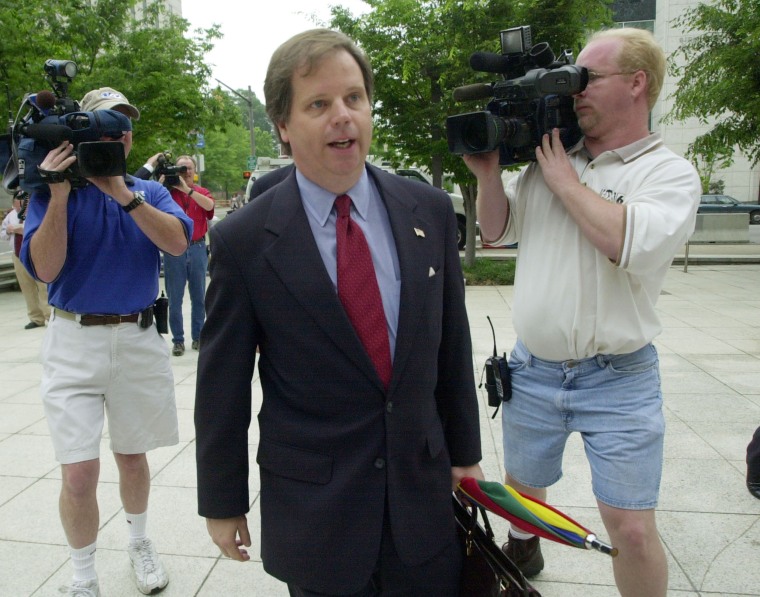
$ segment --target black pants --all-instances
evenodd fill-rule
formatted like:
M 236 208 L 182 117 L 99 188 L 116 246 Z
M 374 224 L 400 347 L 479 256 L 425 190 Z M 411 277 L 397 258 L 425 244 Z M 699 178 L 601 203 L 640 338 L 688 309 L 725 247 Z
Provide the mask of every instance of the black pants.
M 758 427 L 755 432 L 752 439 L 747 448 L 747 464 L 748 468 L 747 477 L 747 481 L 755 483 L 760 483 L 760 427 Z
M 402 562 L 396 550 L 390 530 L 388 511 L 386 507 L 381 548 L 375 571 L 366 586 L 358 592 L 345 595 L 330 595 L 330 597 L 459 597 L 459 581 L 463 558 L 462 549 L 455 539 L 455 531 L 452 525 L 451 537 L 442 537 L 442 542 L 450 539 L 449 546 L 435 557 L 419 566 L 409 567 Z M 314 592 L 288 583 L 290 597 L 327 597 L 327 594 Z

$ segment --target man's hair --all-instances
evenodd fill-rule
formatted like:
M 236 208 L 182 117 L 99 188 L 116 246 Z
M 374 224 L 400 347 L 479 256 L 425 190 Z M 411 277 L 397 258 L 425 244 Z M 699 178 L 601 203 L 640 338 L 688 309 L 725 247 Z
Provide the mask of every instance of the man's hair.
M 617 60 L 619 69 L 623 72 L 634 72 L 641 69 L 646 73 L 648 85 L 648 105 L 650 110 L 653 108 L 661 91 L 666 69 L 666 60 L 663 50 L 648 30 L 630 27 L 632 28 L 619 28 L 603 30 L 594 34 L 589 38 L 588 42 L 607 39 L 620 39 L 622 44 Z
M 328 29 L 313 29 L 296 35 L 277 48 L 270 61 L 264 84 L 264 91 L 267 114 L 274 125 L 285 154 L 291 155 L 290 145 L 282 141 L 279 132 L 278 124 L 288 121 L 292 105 L 293 94 L 292 81 L 294 73 L 298 72 L 302 76 L 306 76 L 314 69 L 329 55 L 342 50 L 348 52 L 356 61 L 362 73 L 366 93 L 371 103 L 373 92 L 373 75 L 368 58 L 349 37 L 342 33 Z
M 197 165 L 195 160 L 193 156 L 187 155 L 179 155 L 175 161 L 177 164 L 180 160 L 185 159 L 191 161 L 193 165 L 193 169 L 197 171 Z

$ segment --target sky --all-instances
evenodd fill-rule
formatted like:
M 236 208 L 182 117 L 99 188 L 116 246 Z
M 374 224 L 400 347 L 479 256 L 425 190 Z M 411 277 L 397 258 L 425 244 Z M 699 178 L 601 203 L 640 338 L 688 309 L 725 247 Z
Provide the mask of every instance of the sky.
M 251 88 L 260 101 L 264 103 L 263 86 L 266 72 L 271 55 L 278 46 L 297 33 L 326 24 L 330 17 L 329 4 L 344 6 L 356 17 L 370 9 L 362 0 L 335 0 L 329 3 L 322 3 L 311 0 L 259 0 L 246 2 L 239 0 L 182 0 L 182 15 L 190 24 L 190 29 L 207 28 L 214 24 L 220 25 L 223 38 L 215 41 L 215 47 L 206 57 L 207 64 L 211 65 L 213 76 L 235 90 Z M 211 79 L 210 84 L 215 87 L 217 82 Z

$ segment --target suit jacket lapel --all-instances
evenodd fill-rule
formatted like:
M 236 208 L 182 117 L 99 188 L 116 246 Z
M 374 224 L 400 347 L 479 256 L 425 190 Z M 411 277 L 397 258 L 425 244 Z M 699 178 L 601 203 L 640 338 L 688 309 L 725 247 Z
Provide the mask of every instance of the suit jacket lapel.
M 426 289 L 428 283 L 429 269 L 432 264 L 429 243 L 424 236 L 419 236 L 415 230 L 430 230 L 429 223 L 416 213 L 417 203 L 416 199 L 409 195 L 408 187 L 397 184 L 395 179 L 378 173 L 374 167 L 370 167 L 370 173 L 375 176 L 375 180 L 387 210 L 396 245 L 401 277 L 401 287 L 399 317 L 393 366 L 394 378 L 398 372 L 403 371 L 406 362 L 412 352 L 416 330 L 422 311 L 425 307 Z M 392 378 L 390 390 L 395 384 Z

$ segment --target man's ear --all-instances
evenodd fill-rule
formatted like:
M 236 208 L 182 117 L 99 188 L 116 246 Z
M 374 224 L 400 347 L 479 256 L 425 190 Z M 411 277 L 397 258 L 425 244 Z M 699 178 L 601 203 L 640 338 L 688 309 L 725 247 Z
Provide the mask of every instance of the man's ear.
M 642 94 L 644 95 L 647 100 L 646 95 L 648 92 L 648 82 L 647 73 L 643 70 L 639 70 L 633 73 L 632 85 L 631 89 L 635 98 Z
M 286 143 L 289 143 L 289 137 L 287 131 L 287 122 L 279 122 L 277 126 L 281 140 Z

